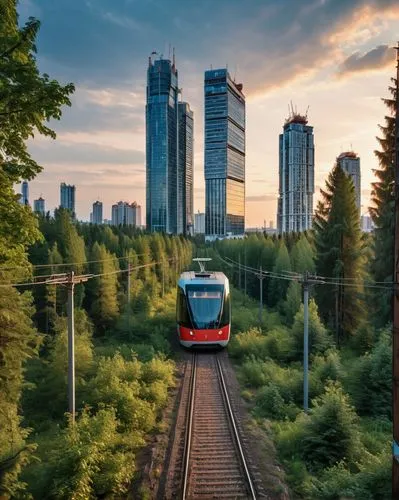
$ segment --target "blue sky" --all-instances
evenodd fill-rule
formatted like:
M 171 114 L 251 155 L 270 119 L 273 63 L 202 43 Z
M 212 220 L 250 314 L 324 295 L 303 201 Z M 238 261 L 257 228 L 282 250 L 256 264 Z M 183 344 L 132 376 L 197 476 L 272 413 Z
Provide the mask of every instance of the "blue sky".
M 98 198 L 105 203 L 105 216 L 109 216 L 111 204 L 120 200 L 145 202 L 145 81 L 148 56 L 154 49 L 168 57 L 170 46 L 174 46 L 183 98 L 189 102 L 195 113 L 195 210 L 204 208 L 203 156 L 203 73 L 206 68 L 228 66 L 230 73 L 243 83 L 247 101 L 247 226 L 256 226 L 275 219 L 278 184 L 278 139 L 291 99 L 303 112 L 309 104 L 309 123 L 315 127 L 316 159 L 316 184 L 320 188 L 338 153 L 351 147 L 361 156 L 364 212 L 367 207 L 372 171 L 376 166 L 372 151 L 376 148 L 377 124 L 382 122 L 385 110 L 379 98 L 385 95 L 395 67 L 392 46 L 399 34 L 399 3 L 395 0 L 244 0 L 180 0 L 21 0 L 19 6 L 21 22 L 31 14 L 42 21 L 38 42 L 38 61 L 41 71 L 63 82 L 73 81 L 77 88 L 71 109 L 66 109 L 61 122 L 53 124 L 59 137 L 54 141 L 38 138 L 30 142 L 30 151 L 46 169 L 31 184 L 31 199 L 43 195 L 50 210 L 59 203 L 59 183 L 63 181 L 77 184 L 77 217 L 88 220 L 91 204 Z

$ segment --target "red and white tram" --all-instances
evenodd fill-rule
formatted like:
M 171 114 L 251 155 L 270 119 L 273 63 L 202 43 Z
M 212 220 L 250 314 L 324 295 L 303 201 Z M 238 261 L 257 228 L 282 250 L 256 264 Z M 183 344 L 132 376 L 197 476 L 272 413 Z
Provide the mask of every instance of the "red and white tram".
M 200 272 L 191 271 L 182 273 L 178 281 L 176 314 L 177 318 L 177 328 L 180 342 L 184 347 L 213 346 L 219 346 L 223 347 L 227 345 L 230 337 L 231 315 L 231 306 L 229 282 L 226 276 L 221 272 L 206 271 L 204 264 L 210 258 L 192 259 L 200 264 Z

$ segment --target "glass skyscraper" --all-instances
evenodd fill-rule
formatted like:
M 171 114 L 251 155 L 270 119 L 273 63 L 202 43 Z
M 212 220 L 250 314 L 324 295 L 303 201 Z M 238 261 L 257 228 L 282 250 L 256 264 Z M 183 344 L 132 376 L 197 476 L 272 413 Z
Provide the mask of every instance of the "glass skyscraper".
M 206 71 L 204 84 L 205 98 L 205 177 L 206 189 L 205 212 L 205 232 L 208 239 L 225 236 L 230 233 L 234 235 L 244 234 L 245 228 L 245 98 L 242 92 L 242 84 L 236 84 L 231 78 L 226 68 Z
M 146 219 L 147 229 L 151 231 L 163 231 L 169 233 L 183 232 L 181 217 L 178 225 L 178 179 L 177 175 L 178 171 L 178 73 L 174 63 L 162 58 L 152 61 L 150 56 L 147 74 L 146 134 Z
M 179 198 L 178 209 L 178 227 L 182 228 L 184 234 L 193 234 L 194 225 L 193 202 L 193 128 L 194 124 L 193 119 L 193 114 L 188 103 L 184 102 L 179 102 L 178 107 L 178 119 L 179 127 L 178 132 L 179 154 L 178 189 Z
M 294 113 L 285 121 L 283 132 L 279 137 L 279 192 L 277 216 L 277 229 L 280 234 L 290 232 L 300 232 L 310 229 L 312 225 L 314 185 L 314 146 L 313 127 L 307 125 L 307 117 Z
M 60 188 L 60 207 L 66 209 L 70 210 L 74 219 L 75 216 L 75 191 L 76 189 L 74 185 L 68 185 L 64 183 L 61 183 Z

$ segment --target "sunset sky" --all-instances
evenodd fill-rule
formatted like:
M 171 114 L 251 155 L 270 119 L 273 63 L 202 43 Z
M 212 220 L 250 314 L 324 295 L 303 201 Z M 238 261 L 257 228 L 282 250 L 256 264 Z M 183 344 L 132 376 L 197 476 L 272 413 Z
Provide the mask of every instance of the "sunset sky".
M 395 57 L 393 47 L 399 37 L 399 0 L 70 0 L 21 0 L 19 6 L 20 22 L 32 14 L 43 22 L 37 44 L 39 69 L 64 83 L 71 81 L 76 85 L 72 108 L 66 108 L 61 121 L 53 124 L 58 136 L 56 141 L 39 137 L 31 141 L 29 149 L 34 157 L 45 169 L 30 185 L 30 201 L 42 195 L 46 200 L 46 208 L 51 210 L 59 204 L 59 185 L 62 181 L 76 185 L 78 219 L 88 220 L 92 204 L 97 198 L 104 203 L 104 218 L 110 218 L 111 205 L 119 200 L 136 201 L 145 209 L 145 92 L 148 57 L 154 49 L 168 57 L 169 46 L 176 47 L 176 60 L 183 97 L 194 111 L 195 147 L 194 210 L 204 211 L 203 144 L 203 74 L 205 69 L 228 66 L 231 75 L 243 84 L 246 97 L 246 225 L 252 227 L 275 222 L 278 186 L 278 141 L 290 101 L 303 113 L 309 105 L 309 124 L 314 126 L 316 195 L 339 153 L 353 148 L 361 158 L 362 188 L 362 212 L 367 212 L 373 170 L 377 165 L 373 152 L 377 147 L 378 124 L 382 123 L 386 110 L 380 98 L 388 95 L 387 87 L 395 73 Z

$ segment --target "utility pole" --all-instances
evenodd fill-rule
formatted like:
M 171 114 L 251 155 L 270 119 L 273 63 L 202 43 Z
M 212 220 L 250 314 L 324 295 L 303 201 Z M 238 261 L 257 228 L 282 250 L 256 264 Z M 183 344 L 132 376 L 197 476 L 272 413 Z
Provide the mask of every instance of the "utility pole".
M 131 295 L 131 266 L 129 261 L 128 263 L 128 270 L 127 274 L 128 276 L 127 291 L 127 295 L 128 309 L 130 305 Z
M 241 251 L 239 254 L 239 289 L 241 292 Z
M 259 278 L 260 291 L 259 310 L 259 322 L 261 326 L 262 324 L 262 320 L 263 300 L 263 280 L 265 277 L 263 274 L 262 270 L 262 266 L 260 266 L 260 273 L 255 275 Z
M 73 425 L 75 421 L 75 364 L 74 341 L 74 286 L 87 281 L 92 275 L 87 275 L 75 276 L 74 271 L 72 271 L 66 274 L 51 277 L 43 283 L 46 284 L 57 284 L 66 285 L 68 292 L 68 308 L 67 306 L 68 314 L 68 410 L 71 415 Z
M 396 48 L 397 54 L 396 94 L 395 131 L 395 211 L 394 216 L 395 220 L 394 233 L 394 283 L 393 306 L 393 352 L 392 356 L 393 378 L 393 430 L 392 461 L 392 498 L 399 498 L 399 290 L 398 286 L 399 280 L 399 42 Z
M 246 245 L 244 242 L 244 292 L 245 294 L 244 299 L 246 302 L 247 290 L 247 272 L 246 265 L 247 267 L 246 250 Z
M 308 398 L 309 400 L 308 364 L 309 344 L 308 340 L 309 322 L 308 308 L 309 302 L 309 287 L 308 272 L 305 272 L 303 281 L 304 301 L 304 334 L 303 355 L 303 359 L 304 367 L 303 365 L 304 375 L 303 398 L 303 402 L 304 410 L 307 414 L 309 405 Z

